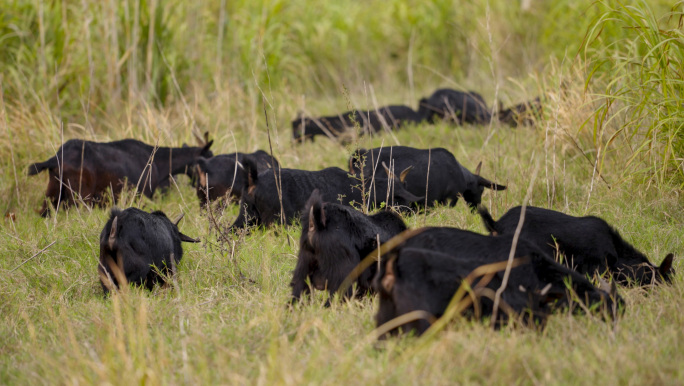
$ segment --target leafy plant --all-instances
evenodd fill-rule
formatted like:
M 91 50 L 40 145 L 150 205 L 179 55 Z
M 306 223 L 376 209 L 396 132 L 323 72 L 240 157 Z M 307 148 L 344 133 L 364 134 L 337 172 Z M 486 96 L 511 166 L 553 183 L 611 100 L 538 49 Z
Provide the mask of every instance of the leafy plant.
M 638 6 L 623 4 L 619 2 L 601 2 L 608 9 L 588 30 L 584 47 L 587 57 L 592 60 L 592 69 L 586 83 L 593 81 L 604 86 L 604 91 L 593 95 L 600 103 L 591 120 L 594 139 L 597 147 L 606 150 L 625 144 L 619 151 L 628 151 L 632 153 L 627 159 L 623 173 L 644 172 L 647 178 L 663 183 L 676 179 L 684 186 L 684 21 L 683 1 L 676 3 L 670 12 L 658 18 L 647 2 L 640 2 Z M 616 28 L 623 32 L 621 36 L 604 37 L 604 30 Z M 608 151 L 603 151 L 602 163 Z

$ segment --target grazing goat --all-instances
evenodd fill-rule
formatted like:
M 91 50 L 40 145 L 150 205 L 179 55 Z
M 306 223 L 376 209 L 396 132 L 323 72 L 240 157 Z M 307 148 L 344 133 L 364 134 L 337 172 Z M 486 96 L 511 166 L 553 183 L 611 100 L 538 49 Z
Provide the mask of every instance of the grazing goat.
M 481 197 L 485 187 L 496 191 L 503 190 L 507 187 L 494 183 L 484 178 L 479 175 L 479 166 L 474 174 L 459 163 L 451 152 L 443 148 L 419 149 L 403 146 L 395 146 L 390 148 L 359 149 L 353 153 L 349 160 L 350 172 L 358 174 L 363 171 L 364 176 L 370 176 L 377 173 L 378 165 L 394 165 L 395 170 L 405 170 L 411 167 L 411 173 L 402 177 L 406 190 L 415 195 L 427 195 L 427 206 L 433 206 L 435 202 L 444 205 L 455 206 L 459 198 L 463 197 L 467 204 L 474 210 L 481 201 Z
M 124 282 L 142 286 L 150 290 L 158 283 L 164 283 L 165 275 L 174 273 L 171 269 L 179 263 L 184 253 L 180 242 L 200 242 L 179 232 L 177 225 L 180 218 L 174 223 L 169 220 L 163 212 L 157 211 L 150 213 L 132 207 L 124 210 L 115 208 L 111 210 L 111 214 L 100 235 L 100 253 L 98 271 L 105 296 Z
M 366 256 L 378 247 L 378 241 L 382 244 L 392 237 L 407 229 L 405 223 L 397 214 L 387 211 L 381 211 L 373 215 L 366 215 L 350 207 L 331 202 L 324 202 L 323 198 L 318 190 L 314 190 L 306 204 L 302 217 L 302 229 L 298 259 L 290 285 L 292 286 L 292 301 L 298 301 L 302 295 L 310 291 L 307 279 L 315 289 L 329 291 L 331 297 L 338 290 L 341 283 Z M 363 294 L 370 290 L 370 282 L 375 273 L 377 264 L 372 264 L 364 270 L 355 281 L 359 294 Z M 345 293 L 349 297 L 353 291 L 350 286 Z
M 615 229 L 602 219 L 594 216 L 576 217 L 552 210 L 527 205 L 525 212 L 525 217 L 520 236 L 553 255 L 560 251 L 565 257 L 565 262 L 580 273 L 592 275 L 609 271 L 617 282 L 624 285 L 631 284 L 649 285 L 671 280 L 673 255 L 669 253 L 660 266 L 653 265 L 646 256 L 623 239 Z M 485 208 L 481 205 L 478 210 L 488 231 L 497 235 L 514 234 L 521 215 L 521 206 L 512 208 L 496 222 Z
M 68 206 L 79 200 L 87 204 L 96 203 L 102 205 L 105 191 L 110 188 L 115 199 L 127 183 L 140 192 L 151 198 L 156 189 L 162 186 L 168 186 L 170 176 L 185 172 L 188 166 L 193 164 L 198 156 L 211 157 L 212 153 L 209 149 L 213 142 L 212 140 L 203 147 L 172 148 L 151 146 L 137 140 L 129 139 L 105 143 L 92 142 L 73 138 L 62 145 L 55 155 L 46 161 L 29 165 L 28 175 L 35 175 L 46 169 L 50 172 L 45 201 L 40 212 L 43 216 L 48 216 L 50 203 L 56 210 L 60 202 Z
M 420 99 L 419 104 L 418 115 L 423 119 L 430 123 L 435 123 L 436 119 L 444 119 L 452 121 L 462 125 L 463 123 L 480 124 L 486 124 L 490 122 L 491 118 L 491 114 L 482 96 L 474 91 L 463 92 L 445 88 L 436 90 L 430 97 Z
M 272 169 L 259 173 L 256 164 L 246 156 L 243 163 L 248 187 L 243 191 L 240 203 L 240 213 L 231 228 L 236 229 L 257 225 L 268 226 L 281 221 L 288 223 L 298 218 L 312 192 L 318 189 L 325 202 L 338 202 L 350 206 L 361 206 L 365 201 L 361 187 L 363 183 L 363 191 L 368 192 L 367 200 L 379 208 L 384 203 L 389 206 L 409 207 L 425 198 L 414 195 L 404 189 L 402 183 L 392 176 L 377 176 L 373 179 L 367 178 L 361 181 L 340 168 L 332 167 L 317 171 L 309 171 L 294 169 Z
M 532 100 L 515 105 L 507 109 L 499 110 L 498 117 L 500 121 L 511 126 L 532 126 L 540 119 L 542 112 L 542 108 L 541 99 L 538 97 Z
M 400 327 L 405 332 L 414 331 L 421 335 L 430 325 L 430 319 L 441 317 L 458 289 L 467 277 L 473 280 L 469 282 L 471 306 L 470 315 L 477 317 L 493 316 L 494 307 L 494 294 L 504 283 L 504 273 L 513 244 L 513 235 L 488 236 L 453 228 L 422 228 L 412 237 L 382 255 L 379 269 L 372 282 L 373 289 L 379 293 L 379 306 L 375 321 L 378 327 L 393 319 L 413 311 L 422 311 L 428 313 Z M 607 307 L 610 317 L 617 316 L 617 307 L 624 304 L 613 288 L 610 294 L 597 288 L 581 275 L 556 262 L 541 249 L 521 238 L 517 241 L 511 270 L 502 294 L 496 318 L 497 325 L 507 322 L 511 316 L 521 316 L 523 321 L 543 324 L 549 312 L 553 309 L 570 304 L 576 298 L 590 306 L 600 304 Z M 480 274 L 472 274 L 479 266 L 496 264 Z M 393 329 L 390 334 L 398 333 L 400 329 Z
M 245 177 L 244 168 L 242 164 L 245 157 L 249 156 L 256 161 L 257 171 L 262 172 L 273 167 L 279 168 L 280 164 L 276 159 L 263 150 L 259 150 L 253 153 L 234 153 L 217 155 L 211 158 L 207 159 L 201 157 L 197 159 L 196 174 L 198 175 L 197 194 L 200 201 L 200 206 L 205 207 L 208 198 L 211 202 L 227 196 L 236 201 L 240 200 L 243 189 L 247 188 L 247 180 Z
M 295 142 L 302 142 L 306 140 L 314 141 L 316 136 L 327 136 L 333 138 L 337 138 L 347 133 L 354 128 L 356 122 L 362 129 L 362 134 L 366 134 L 380 131 L 385 128 L 390 129 L 398 129 L 408 124 L 413 124 L 421 122 L 422 120 L 418 113 L 408 106 L 398 105 L 379 107 L 377 110 L 364 111 L 360 110 L 349 111 L 333 116 L 327 116 L 315 118 L 309 118 L 299 115 L 296 119 L 291 122 L 293 131 L 293 138 Z

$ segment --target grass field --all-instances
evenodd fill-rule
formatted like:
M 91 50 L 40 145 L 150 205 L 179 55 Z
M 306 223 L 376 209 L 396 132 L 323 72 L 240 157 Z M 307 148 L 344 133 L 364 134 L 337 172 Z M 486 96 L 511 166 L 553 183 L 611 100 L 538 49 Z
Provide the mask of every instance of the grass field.
M 583 1 L 534 2 L 527 12 L 517 2 L 491 1 L 481 5 L 449 1 L 417 2 L 332 2 L 314 6 L 309 1 L 218 2 L 206 5 L 153 1 L 8 2 L 0 16 L 0 157 L 3 218 L 0 222 L 0 384 L 306 384 L 454 384 L 684 384 L 684 282 L 681 277 L 684 235 L 682 79 L 681 3 L 658 1 L 621 4 Z M 323 295 L 288 310 L 291 272 L 296 262 L 300 226 L 262 230 L 225 242 L 212 225 L 185 176 L 165 195 L 152 200 L 126 195 L 121 202 L 147 210 L 162 209 L 172 218 L 185 212 L 180 230 L 203 242 L 184 245 L 184 256 L 172 285 L 149 292 L 131 288 L 104 300 L 96 269 L 100 234 L 109 210 L 76 206 L 44 220 L 33 211 L 41 206 L 48 176 L 26 177 L 27 165 L 50 158 L 64 140 L 76 137 L 104 141 L 131 137 L 169 147 L 193 141 L 193 132 L 210 131 L 214 153 L 268 149 L 266 110 L 274 154 L 284 167 L 314 170 L 329 166 L 344 167 L 354 146 L 446 147 L 471 171 L 482 160 L 482 175 L 510 187 L 507 191 L 485 193 L 483 200 L 495 217 L 522 203 L 531 186 L 530 203 L 576 215 L 601 215 L 656 264 L 673 251 L 677 275 L 673 284 L 653 289 L 619 288 L 627 304 L 624 316 L 613 324 L 588 315 L 555 314 L 542 332 L 512 326 L 493 332 L 486 323 L 456 318 L 433 337 L 393 339 L 378 345 L 373 335 L 376 300 L 370 297 L 323 306 Z M 415 107 L 418 99 L 439 87 L 475 89 L 493 106 L 496 99 L 508 104 L 545 94 L 545 118 L 532 127 L 514 129 L 495 123 L 485 126 L 420 125 L 343 146 L 324 139 L 298 146 L 291 144 L 290 121 L 299 110 L 324 115 L 359 107 L 403 103 Z M 443 207 L 404 218 L 409 226 L 444 225 L 485 233 L 479 218 L 461 202 L 454 208 Z M 215 214 L 221 228 L 230 225 L 237 214 L 237 206 Z

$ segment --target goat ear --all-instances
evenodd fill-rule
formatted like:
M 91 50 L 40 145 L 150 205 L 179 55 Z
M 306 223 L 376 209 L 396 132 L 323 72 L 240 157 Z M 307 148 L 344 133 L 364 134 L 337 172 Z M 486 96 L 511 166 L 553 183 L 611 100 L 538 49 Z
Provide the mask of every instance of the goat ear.
M 381 283 L 382 287 L 386 292 L 391 293 L 396 281 L 396 264 L 397 257 L 396 252 L 388 256 L 388 260 L 385 267 L 385 273 L 382 278 Z
M 259 174 L 258 170 L 257 163 L 249 157 L 245 156 L 242 163 L 244 167 L 244 169 L 247 179 L 248 193 L 252 194 L 258 182 L 258 174 Z
M 116 240 L 117 235 L 118 217 L 119 216 L 115 216 L 112 222 L 108 240 L 108 245 L 110 249 L 114 249 L 114 244 Z
M 507 189 L 507 186 L 503 185 L 500 185 L 490 181 L 478 175 L 477 177 L 477 181 L 478 185 L 497 191 Z
M 313 207 L 313 217 L 315 221 L 316 228 L 319 230 L 324 229 L 326 226 L 327 219 L 326 218 L 325 208 L 325 204 L 321 202 L 317 202 Z
M 202 149 L 202 153 L 203 153 L 209 150 L 209 149 L 212 145 L 214 141 L 212 140 L 211 140 L 204 145 Z
M 482 161 L 480 161 L 475 170 L 475 173 L 474 174 L 478 176 L 480 175 L 482 165 Z
M 199 165 L 196 165 L 196 170 L 199 177 L 199 184 L 201 187 L 205 187 L 207 186 L 207 182 L 206 173 L 204 173 L 201 169 Z
M 174 219 L 173 223 L 176 227 L 184 216 L 184 213 L 181 213 L 181 214 L 177 216 L 175 220 Z
M 671 252 L 664 259 L 661 264 L 658 268 L 659 273 L 664 277 L 668 277 L 672 272 L 672 264 L 674 256 Z
M 326 224 L 326 218 L 324 204 L 320 199 L 320 198 L 316 189 L 312 195 L 316 194 L 316 196 L 311 204 L 309 212 L 308 223 L 308 239 L 310 243 L 312 243 L 315 233 L 325 228 Z
M 315 213 L 314 215 L 315 209 L 313 205 L 310 208 L 309 215 L 308 220 L 309 218 L 308 225 L 308 233 L 309 239 L 311 242 L 312 236 L 316 230 L 316 220 L 314 219 Z
M 413 194 L 407 190 L 402 187 L 401 189 L 395 189 L 395 196 L 403 199 L 410 203 L 417 203 L 424 202 L 425 200 L 425 196 L 419 197 Z
M 411 165 L 403 170 L 400 174 L 400 182 L 403 183 L 404 183 L 405 179 L 408 174 L 414 167 L 415 166 Z
M 188 236 L 180 232 L 179 233 L 180 240 L 184 242 L 199 243 L 200 241 L 199 239 L 195 239 Z

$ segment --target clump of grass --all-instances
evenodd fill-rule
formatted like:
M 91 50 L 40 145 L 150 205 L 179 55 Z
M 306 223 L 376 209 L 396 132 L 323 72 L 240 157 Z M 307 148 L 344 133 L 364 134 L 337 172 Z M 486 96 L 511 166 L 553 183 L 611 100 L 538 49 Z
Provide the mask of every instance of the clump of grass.
M 609 9 L 588 29 L 583 49 L 590 62 L 591 70 L 586 80 L 597 84 L 595 90 L 602 90 L 593 95 L 598 107 L 585 128 L 592 133 L 597 148 L 604 150 L 600 162 L 604 162 L 609 150 L 629 152 L 623 173 L 644 172 L 645 176 L 661 184 L 675 180 L 684 186 L 684 69 L 684 2 L 676 2 L 669 13 L 658 16 L 647 2 L 640 2 L 636 5 L 604 2 L 604 6 Z M 624 32 L 619 36 L 602 37 L 605 30 L 618 28 Z

